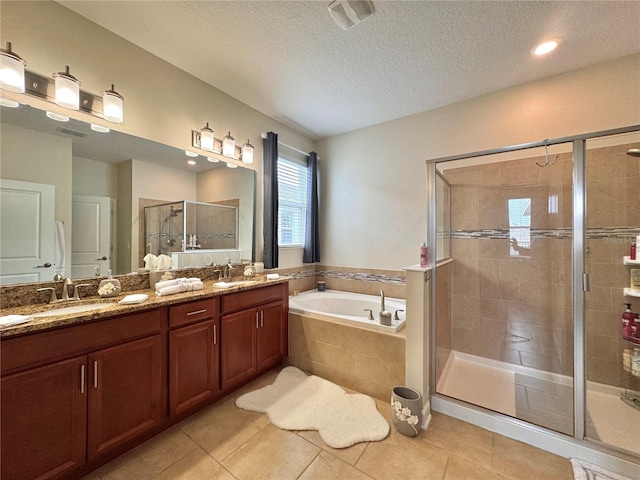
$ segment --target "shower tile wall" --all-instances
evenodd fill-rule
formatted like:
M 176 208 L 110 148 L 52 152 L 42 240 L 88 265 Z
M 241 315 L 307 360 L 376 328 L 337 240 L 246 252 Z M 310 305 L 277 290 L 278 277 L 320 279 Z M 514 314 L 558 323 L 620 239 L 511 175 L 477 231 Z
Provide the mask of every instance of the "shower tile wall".
M 610 147 L 590 149 L 588 143 L 586 168 L 587 182 L 587 270 L 591 276 L 591 291 L 585 295 L 586 307 L 585 329 L 586 333 L 587 380 L 623 387 L 627 386 L 630 376 L 621 369 L 621 356 L 623 348 L 630 348 L 630 344 L 621 338 L 621 315 L 624 310 L 624 303 L 632 303 L 633 311 L 640 312 L 640 298 L 623 297 L 622 288 L 630 285 L 630 267 L 623 265 L 623 256 L 628 255 L 636 234 L 640 233 L 640 158 L 625 155 L 628 148 L 640 148 L 640 143 Z M 636 376 L 634 389 L 638 389 L 638 380 Z
M 444 176 L 451 183 L 452 241 L 453 272 L 452 277 L 451 316 L 452 346 L 454 350 L 570 376 L 573 372 L 572 280 L 572 163 L 570 154 L 562 154 L 555 165 L 544 168 L 536 167 L 535 162 L 545 163 L 538 157 L 446 170 Z M 586 294 L 586 338 L 587 380 L 617 386 L 625 386 L 626 378 L 620 367 L 621 350 L 626 347 L 620 335 L 620 319 L 624 302 L 632 302 L 635 311 L 640 311 L 640 301 L 623 296 L 622 288 L 629 285 L 629 267 L 622 265 L 622 257 L 629 254 L 630 243 L 640 228 L 640 159 L 625 155 L 628 149 L 640 146 L 627 144 L 614 147 L 587 148 L 587 227 L 586 254 L 587 270 L 591 275 L 591 292 Z M 521 250 L 521 256 L 511 256 L 507 200 L 515 198 L 531 198 L 531 250 Z
M 570 154 L 560 155 L 556 164 L 546 168 L 536 167 L 535 162 L 544 162 L 539 157 L 446 170 L 444 176 L 451 184 L 452 256 L 454 258 L 451 290 L 452 348 L 457 351 L 561 374 L 571 375 L 573 367 L 571 284 L 572 167 Z M 515 250 L 510 248 L 510 241 L 509 200 L 529 199 L 531 246 L 521 241 Z

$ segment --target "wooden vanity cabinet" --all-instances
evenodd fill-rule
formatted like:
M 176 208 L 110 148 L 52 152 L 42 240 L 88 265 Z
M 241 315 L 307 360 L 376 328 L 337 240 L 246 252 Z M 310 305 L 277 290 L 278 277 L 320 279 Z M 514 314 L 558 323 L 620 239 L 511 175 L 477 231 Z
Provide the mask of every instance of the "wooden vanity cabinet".
M 221 357 L 221 382 L 223 391 L 232 387 L 257 373 L 277 365 L 287 355 L 288 347 L 287 317 L 288 313 L 288 285 L 285 283 L 223 296 L 221 302 L 221 332 L 222 336 Z
M 170 416 L 178 415 L 207 403 L 220 392 L 219 360 L 220 356 L 220 326 L 216 317 L 218 309 L 218 298 L 190 302 L 170 307 L 169 320 L 172 329 L 169 333 L 169 396 Z
M 99 322 L 2 340 L 1 413 L 0 435 L 2 479 L 58 478 L 68 476 L 81 465 L 124 445 L 160 425 L 162 418 L 162 347 L 159 310 L 117 317 Z

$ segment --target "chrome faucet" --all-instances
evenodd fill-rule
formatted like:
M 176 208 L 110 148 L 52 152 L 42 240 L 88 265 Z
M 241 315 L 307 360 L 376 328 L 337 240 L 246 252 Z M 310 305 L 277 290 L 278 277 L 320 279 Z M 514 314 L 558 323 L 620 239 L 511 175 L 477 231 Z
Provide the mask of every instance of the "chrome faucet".
M 230 262 L 222 267 L 223 269 L 222 278 L 225 279 L 231 278 L 231 273 L 234 267 L 233 266 Z
M 386 310 L 385 305 L 385 297 L 384 292 L 381 288 L 380 292 L 381 300 L 381 308 L 380 312 L 382 312 Z
M 61 299 L 59 299 L 63 301 L 73 299 L 69 297 L 68 286 L 74 286 L 73 282 L 69 277 L 65 277 L 63 281 L 63 286 L 62 290 Z

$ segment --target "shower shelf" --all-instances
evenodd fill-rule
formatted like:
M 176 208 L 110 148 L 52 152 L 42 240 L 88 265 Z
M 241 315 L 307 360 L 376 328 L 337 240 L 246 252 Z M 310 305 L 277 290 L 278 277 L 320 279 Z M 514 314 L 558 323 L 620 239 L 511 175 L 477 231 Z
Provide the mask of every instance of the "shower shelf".
M 640 410 L 640 394 L 629 392 L 623 392 L 625 393 L 621 393 L 621 400 L 625 402 L 627 404 L 636 409 Z
M 632 337 L 630 337 L 626 335 L 622 335 L 624 340 L 635 344 L 640 345 L 640 338 Z
M 623 365 L 623 369 L 624 371 L 629 373 L 637 377 L 640 377 L 640 374 L 638 373 L 633 372 L 632 369 L 629 368 Z
M 623 292 L 625 296 L 634 297 L 640 297 L 640 289 L 632 288 L 625 287 Z
M 633 260 L 629 257 L 631 256 L 624 256 L 623 259 L 623 263 L 626 265 L 640 265 L 640 260 L 636 259 L 637 260 Z

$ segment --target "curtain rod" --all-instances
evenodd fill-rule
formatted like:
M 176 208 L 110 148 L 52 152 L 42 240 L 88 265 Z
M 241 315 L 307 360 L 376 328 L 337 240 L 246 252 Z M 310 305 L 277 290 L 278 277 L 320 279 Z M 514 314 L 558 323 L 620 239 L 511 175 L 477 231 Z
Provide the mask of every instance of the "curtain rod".
M 290 149 L 305 156 L 306 157 L 310 156 L 309 155 L 308 153 L 294 147 L 283 142 L 279 141 L 278 140 L 278 145 L 280 145 Z M 261 133 L 261 137 L 266 140 L 267 135 L 266 133 Z M 317 156 L 318 160 L 320 159 L 319 155 L 318 157 Z

